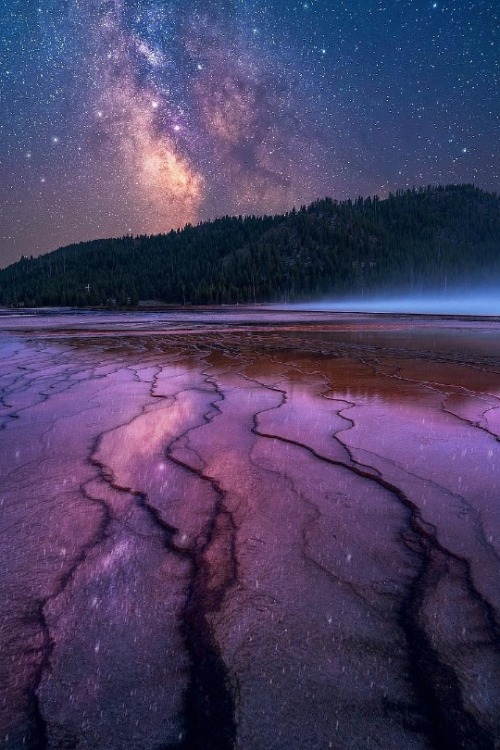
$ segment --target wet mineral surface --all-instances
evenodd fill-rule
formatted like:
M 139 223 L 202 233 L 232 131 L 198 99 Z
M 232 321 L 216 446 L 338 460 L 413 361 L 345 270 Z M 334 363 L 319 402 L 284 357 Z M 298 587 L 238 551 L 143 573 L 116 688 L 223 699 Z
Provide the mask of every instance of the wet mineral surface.
M 238 309 L 141 314 L 8 314 L 0 320 L 1 429 L 0 434 L 0 748 L 96 750 L 240 749 L 245 750 L 392 749 L 487 750 L 500 748 L 500 321 L 303 313 Z

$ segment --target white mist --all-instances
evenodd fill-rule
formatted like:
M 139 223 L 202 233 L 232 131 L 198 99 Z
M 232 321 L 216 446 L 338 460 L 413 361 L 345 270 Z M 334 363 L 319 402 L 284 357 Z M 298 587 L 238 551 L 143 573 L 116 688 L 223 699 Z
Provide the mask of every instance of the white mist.
M 486 316 L 500 316 L 500 285 L 498 289 L 458 291 L 457 292 L 402 295 L 366 296 L 361 296 L 296 304 L 289 306 L 295 309 L 317 311 L 391 313 Z

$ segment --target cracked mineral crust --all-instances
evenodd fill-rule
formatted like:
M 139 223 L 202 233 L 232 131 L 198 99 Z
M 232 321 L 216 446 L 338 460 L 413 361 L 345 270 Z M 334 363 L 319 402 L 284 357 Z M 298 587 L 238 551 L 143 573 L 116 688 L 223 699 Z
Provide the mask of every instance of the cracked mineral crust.
M 500 441 L 500 324 L 494 321 L 293 313 L 238 309 L 203 313 L 50 315 L 5 317 L 0 342 L 0 667 L 0 747 L 94 750 L 190 748 L 258 750 L 322 749 L 493 750 L 500 748 Z

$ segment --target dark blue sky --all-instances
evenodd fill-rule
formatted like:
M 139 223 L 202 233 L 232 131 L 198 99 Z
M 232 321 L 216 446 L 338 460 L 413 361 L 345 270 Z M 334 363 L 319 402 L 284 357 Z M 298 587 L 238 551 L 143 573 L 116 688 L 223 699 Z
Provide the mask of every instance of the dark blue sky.
M 0 7 L 0 265 L 74 241 L 130 233 L 153 233 L 222 214 L 279 212 L 326 195 L 341 199 L 430 183 L 472 182 L 491 191 L 499 188 L 499 107 L 498 2 L 402 0 L 327 1 L 171 0 L 11 0 Z

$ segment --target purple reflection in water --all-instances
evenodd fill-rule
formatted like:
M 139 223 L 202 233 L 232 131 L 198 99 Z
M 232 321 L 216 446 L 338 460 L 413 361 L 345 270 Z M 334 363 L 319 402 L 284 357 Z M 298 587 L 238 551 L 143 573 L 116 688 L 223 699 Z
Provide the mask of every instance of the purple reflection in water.
M 496 497 L 500 481 L 500 355 L 497 323 L 338 316 L 242 310 L 210 314 L 49 316 L 14 317 L 0 344 L 2 397 L 0 661 L 4 688 L 0 711 L 1 747 L 167 748 L 494 748 L 500 725 L 499 592 L 500 517 Z

